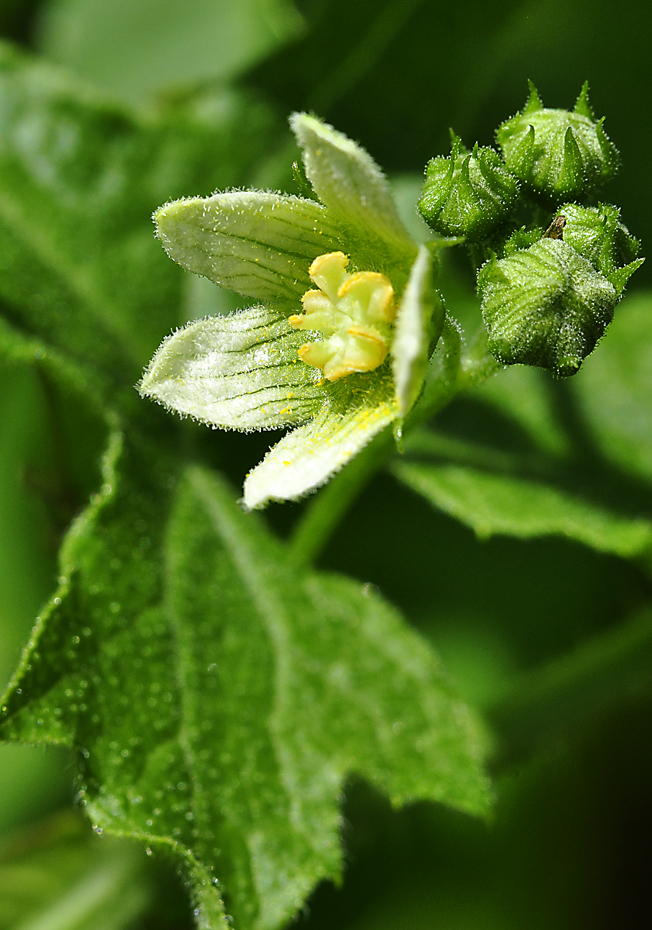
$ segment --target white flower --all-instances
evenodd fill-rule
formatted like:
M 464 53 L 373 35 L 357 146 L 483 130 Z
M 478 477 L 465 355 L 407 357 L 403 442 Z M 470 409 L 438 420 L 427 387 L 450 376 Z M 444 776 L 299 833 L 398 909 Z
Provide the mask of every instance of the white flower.
M 243 500 L 248 509 L 264 506 L 268 501 L 295 499 L 321 485 L 384 428 L 405 416 L 420 392 L 428 360 L 443 325 L 444 309 L 434 285 L 430 251 L 412 241 L 399 218 L 385 177 L 367 153 L 345 136 L 307 114 L 295 114 L 290 121 L 303 153 L 305 171 L 318 200 L 258 191 L 224 193 L 172 202 L 155 212 L 158 234 L 168 254 L 187 269 L 261 303 L 248 309 L 194 322 L 169 337 L 157 351 L 140 385 L 141 392 L 174 410 L 217 428 L 247 430 L 295 426 L 247 476 Z

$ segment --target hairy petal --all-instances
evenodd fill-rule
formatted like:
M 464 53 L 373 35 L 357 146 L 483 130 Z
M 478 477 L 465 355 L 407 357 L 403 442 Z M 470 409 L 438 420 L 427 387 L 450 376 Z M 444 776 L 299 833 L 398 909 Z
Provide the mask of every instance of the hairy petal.
M 269 308 L 255 307 L 226 316 L 217 316 L 191 323 L 165 340 L 155 355 L 140 385 L 141 393 L 180 413 L 185 414 L 213 426 L 240 430 L 267 429 L 304 422 L 317 412 L 325 399 L 320 373 L 299 360 L 298 349 L 305 340 L 305 335 L 292 329 L 283 314 Z
M 351 229 L 358 232 L 362 229 L 371 246 L 368 253 L 380 252 L 376 259 L 381 267 L 388 260 L 403 264 L 412 260 L 416 249 L 398 214 L 388 183 L 379 167 L 366 151 L 343 134 L 317 119 L 305 113 L 294 113 L 289 121 L 302 150 L 306 174 L 318 196 L 334 215 Z M 363 253 L 362 262 L 368 261 L 360 237 L 354 237 L 354 242 Z M 355 248 L 351 248 L 355 259 Z
M 341 236 L 338 227 L 321 204 L 301 198 L 267 192 L 250 191 L 216 194 L 207 198 L 195 198 L 176 201 L 159 208 L 154 215 L 158 236 L 169 256 L 189 271 L 202 275 L 225 288 L 262 301 L 281 301 L 295 305 L 297 300 L 311 285 L 308 269 L 315 256 L 338 249 Z
M 391 349 L 393 374 L 399 415 L 403 417 L 407 414 L 419 395 L 434 342 L 438 339 L 442 328 L 445 313 L 441 299 L 433 284 L 432 259 L 429 251 L 425 246 L 421 246 L 402 297 L 395 325 L 395 334 Z
M 380 377 L 374 373 L 353 375 L 328 387 L 328 400 L 311 422 L 291 432 L 272 448 L 263 461 L 247 475 L 244 486 L 244 504 L 249 509 L 259 508 L 273 500 L 294 500 L 322 485 L 341 468 L 382 430 L 395 419 L 397 414 L 392 379 L 386 375 Z

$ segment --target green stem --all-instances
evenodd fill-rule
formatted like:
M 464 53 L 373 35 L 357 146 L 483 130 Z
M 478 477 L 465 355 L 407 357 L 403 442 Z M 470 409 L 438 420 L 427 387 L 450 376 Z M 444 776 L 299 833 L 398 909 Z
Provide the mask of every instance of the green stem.
M 648 611 L 579 647 L 573 654 L 565 656 L 526 676 L 486 712 L 498 736 L 498 745 L 494 757 L 494 768 L 501 769 L 521 762 L 542 749 L 553 748 L 623 702 L 650 693 L 652 689 L 652 612 Z
M 391 430 L 387 429 L 364 449 L 317 494 L 299 522 L 289 542 L 288 553 L 295 564 L 305 566 L 313 563 L 321 553 L 342 518 L 352 503 L 392 453 L 394 446 Z
M 288 544 L 288 554 L 295 564 L 305 566 L 312 564 L 322 552 L 349 507 L 396 450 L 392 433 L 389 427 L 373 441 L 317 494 L 300 519 Z M 439 365 L 439 371 L 427 386 L 421 398 L 404 423 L 405 434 L 421 425 L 442 409 L 467 385 L 483 379 L 498 368 L 491 357 L 482 357 L 482 347 L 474 353 L 475 342 L 468 356 L 461 359 L 461 337 L 459 329 L 446 319 L 440 342 L 441 348 L 433 362 Z

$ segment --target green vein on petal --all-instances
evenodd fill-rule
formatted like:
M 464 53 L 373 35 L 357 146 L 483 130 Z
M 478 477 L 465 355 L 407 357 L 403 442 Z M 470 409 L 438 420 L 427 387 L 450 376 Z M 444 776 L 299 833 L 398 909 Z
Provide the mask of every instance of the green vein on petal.
M 169 408 L 213 426 L 243 430 L 268 429 L 301 423 L 313 416 L 324 402 L 324 391 L 320 384 L 320 373 L 298 360 L 298 348 L 305 340 L 305 334 L 292 330 L 282 313 L 263 307 L 255 307 L 226 316 L 217 316 L 191 323 L 165 340 L 155 355 L 140 385 L 140 392 Z
M 211 197 L 175 201 L 158 209 L 154 215 L 158 236 L 169 256 L 189 271 L 202 275 L 225 288 L 262 301 L 280 301 L 294 304 L 311 285 L 307 269 L 317 255 L 340 249 L 341 233 L 323 205 L 302 198 L 266 192 L 248 191 L 216 194 Z
M 398 214 L 389 185 L 380 168 L 366 151 L 343 134 L 317 119 L 305 113 L 294 113 L 289 121 L 302 150 L 306 174 L 318 196 L 331 212 L 353 230 L 360 232 L 371 240 L 376 240 L 370 252 L 380 247 L 381 252 L 389 250 L 394 261 L 402 264 L 413 259 L 416 248 Z
M 364 375 L 353 375 L 327 388 L 328 399 L 313 420 L 290 433 L 274 446 L 260 464 L 249 473 L 244 483 L 244 504 L 249 509 L 261 508 L 273 500 L 291 500 L 299 498 L 323 484 L 338 471 L 379 433 L 396 418 L 397 412 L 392 379 L 386 374 L 380 377 L 375 372 Z

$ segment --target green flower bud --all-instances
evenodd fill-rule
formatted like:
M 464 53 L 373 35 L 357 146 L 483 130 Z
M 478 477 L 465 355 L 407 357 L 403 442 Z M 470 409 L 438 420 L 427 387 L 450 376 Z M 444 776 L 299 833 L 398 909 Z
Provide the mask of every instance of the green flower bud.
M 544 108 L 534 85 L 530 82 L 530 96 L 523 110 L 501 125 L 497 132 L 497 140 L 502 150 L 507 167 L 522 183 L 525 191 L 537 200 L 554 207 L 565 200 L 583 200 L 617 171 L 619 160 L 618 151 L 605 134 L 603 127 L 604 120 L 596 121 L 588 99 L 588 84 L 585 83 L 573 111 Z
M 620 212 L 619 208 L 606 204 L 600 204 L 596 207 L 585 207 L 575 204 L 566 204 L 559 208 L 557 220 L 563 219 L 563 239 L 590 262 L 594 268 L 611 281 L 617 292 L 621 294 L 629 278 L 642 263 L 643 259 L 636 260 L 640 247 L 639 243 L 619 220 Z
M 475 146 L 472 152 L 468 151 L 457 136 L 451 132 L 452 144 L 451 156 L 447 158 L 440 156 L 431 160 L 427 167 L 424 189 L 418 204 L 418 209 L 424 219 L 433 230 L 446 236 L 464 236 L 469 242 L 477 242 L 486 238 L 506 217 L 514 204 L 518 191 L 518 182 L 506 169 L 498 153 L 490 148 Z
M 561 377 L 575 374 L 601 337 L 610 321 L 619 298 L 615 287 L 582 256 L 563 239 L 544 237 L 529 248 L 512 254 L 502 259 L 491 259 L 480 271 L 478 284 L 490 352 L 503 364 L 525 364 L 549 369 Z

